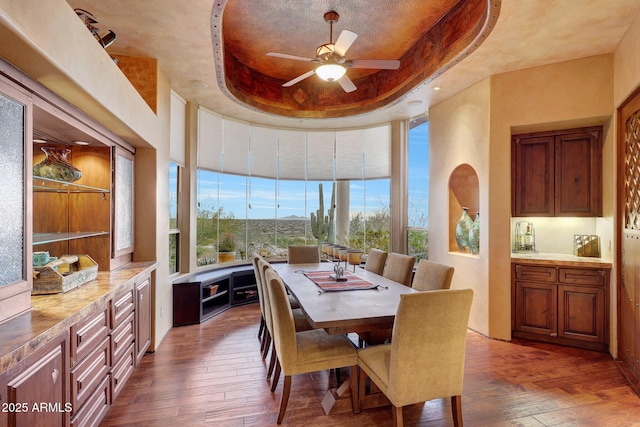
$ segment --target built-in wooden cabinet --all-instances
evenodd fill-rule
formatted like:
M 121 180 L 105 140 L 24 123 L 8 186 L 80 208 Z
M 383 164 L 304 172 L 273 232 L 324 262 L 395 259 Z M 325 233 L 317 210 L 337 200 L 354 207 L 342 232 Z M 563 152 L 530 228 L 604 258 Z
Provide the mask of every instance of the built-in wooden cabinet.
M 7 371 L 0 375 L 0 403 L 2 407 L 0 413 L 0 426 L 7 427 L 55 426 L 62 427 L 69 425 L 69 417 L 72 410 L 69 389 L 69 334 L 65 332 L 54 339 Z
M 189 275 L 177 280 L 173 284 L 173 326 L 179 326 L 200 323 L 235 305 L 239 305 L 258 301 L 257 286 L 252 266 L 239 266 Z
M 512 135 L 512 216 L 602 216 L 602 126 L 586 128 Z
M 136 300 L 136 323 L 135 335 L 136 366 L 151 344 L 151 311 L 152 307 L 151 294 L 151 278 L 148 276 L 143 276 L 137 281 L 135 286 Z
M 542 260 L 539 265 L 512 263 L 512 332 L 514 337 L 531 339 L 596 350 L 604 351 L 608 350 L 608 305 L 609 269 L 584 267 L 570 267 L 545 264 Z

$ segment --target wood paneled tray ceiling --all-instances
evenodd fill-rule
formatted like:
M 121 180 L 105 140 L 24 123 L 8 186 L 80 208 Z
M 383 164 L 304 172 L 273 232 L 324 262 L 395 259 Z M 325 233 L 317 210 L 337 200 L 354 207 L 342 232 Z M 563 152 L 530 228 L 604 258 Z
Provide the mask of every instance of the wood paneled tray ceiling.
M 235 101 L 254 109 L 277 115 L 304 118 L 331 118 L 363 114 L 397 102 L 414 89 L 430 81 L 477 48 L 493 28 L 499 14 L 500 0 L 443 0 L 435 2 L 420 0 L 381 1 L 351 0 L 337 3 L 326 1 L 220 0 L 215 3 L 212 18 L 212 35 L 218 85 L 225 94 Z M 316 47 L 329 42 L 329 25 L 322 16 L 333 9 L 340 14 L 339 19 L 333 26 L 333 43 L 344 29 L 355 32 L 358 36 L 347 52 L 347 59 L 400 59 L 399 70 L 348 69 L 347 74 L 358 89 L 347 94 L 337 82 L 327 82 L 314 75 L 290 87 L 283 88 L 282 84 L 313 69 L 313 63 L 266 56 L 266 52 L 277 52 L 315 59 Z

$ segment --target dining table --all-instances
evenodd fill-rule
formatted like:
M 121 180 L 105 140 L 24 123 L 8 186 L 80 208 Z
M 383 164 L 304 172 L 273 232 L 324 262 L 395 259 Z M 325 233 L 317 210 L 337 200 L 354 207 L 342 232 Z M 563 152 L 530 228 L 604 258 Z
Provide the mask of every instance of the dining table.
M 310 264 L 299 264 L 277 263 L 272 264 L 273 269 L 279 274 L 289 293 L 295 297 L 312 327 L 318 329 L 322 328 L 329 334 L 363 333 L 391 329 L 400 300 L 400 295 L 419 292 L 402 284 L 368 271 L 360 267 L 355 267 L 353 271 L 344 269 L 344 279 L 338 281 L 329 275 L 335 274 L 335 264 L 328 261 Z M 344 381 L 336 388 L 328 391 L 322 403 L 325 413 L 342 412 L 350 410 L 350 388 L 349 381 Z M 368 401 L 363 404 L 363 409 L 388 404 L 390 402 L 379 392 L 376 397 L 368 397 Z

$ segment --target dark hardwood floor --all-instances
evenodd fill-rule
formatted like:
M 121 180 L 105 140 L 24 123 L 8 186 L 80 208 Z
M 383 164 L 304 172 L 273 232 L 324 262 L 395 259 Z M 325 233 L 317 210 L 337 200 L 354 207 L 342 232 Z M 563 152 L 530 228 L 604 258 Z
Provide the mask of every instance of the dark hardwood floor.
M 259 314 L 258 303 L 230 309 L 203 324 L 173 328 L 168 334 L 157 352 L 146 355 L 103 421 L 101 426 L 270 426 L 275 424 L 282 385 L 282 378 L 275 393 L 269 392 L 270 385 L 266 380 L 266 367 L 260 356 L 257 337 Z M 469 426 L 640 426 L 640 400 L 607 354 L 525 341 L 509 343 L 488 339 L 470 330 L 468 338 L 463 405 L 464 423 Z M 387 407 L 354 414 L 350 412 L 325 415 L 321 407 L 321 401 L 328 388 L 336 385 L 335 375 L 326 371 L 294 377 L 290 400 L 283 424 L 308 427 L 325 426 L 392 426 L 391 410 Z M 449 399 L 438 399 L 404 409 L 405 426 L 452 426 Z M 345 369 L 341 373 L 345 378 L 349 372 Z

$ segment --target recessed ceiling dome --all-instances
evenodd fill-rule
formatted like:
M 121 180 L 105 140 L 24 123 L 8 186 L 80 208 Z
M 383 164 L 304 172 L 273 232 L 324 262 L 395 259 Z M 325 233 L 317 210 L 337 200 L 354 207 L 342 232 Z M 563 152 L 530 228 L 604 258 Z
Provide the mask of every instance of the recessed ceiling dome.
M 218 86 L 228 97 L 251 108 L 273 114 L 301 118 L 331 118 L 363 114 L 397 102 L 416 87 L 433 79 L 477 48 L 494 27 L 500 8 L 500 0 L 462 0 L 387 2 L 373 8 L 369 0 L 349 0 L 334 12 L 329 1 L 297 2 L 266 0 L 220 0 L 215 3 L 212 15 L 212 34 Z M 318 67 L 323 64 L 326 55 L 332 65 L 344 66 L 345 76 L 320 79 Z M 338 45 L 339 54 L 315 55 L 320 48 L 331 49 Z M 327 21 L 331 24 L 330 40 L 327 44 Z M 378 67 L 351 66 L 366 65 L 369 60 Z M 348 35 L 348 52 L 342 48 Z M 362 62 L 350 61 L 351 58 L 363 58 Z M 381 66 L 387 61 L 395 66 Z M 341 35 L 334 41 L 333 33 Z

